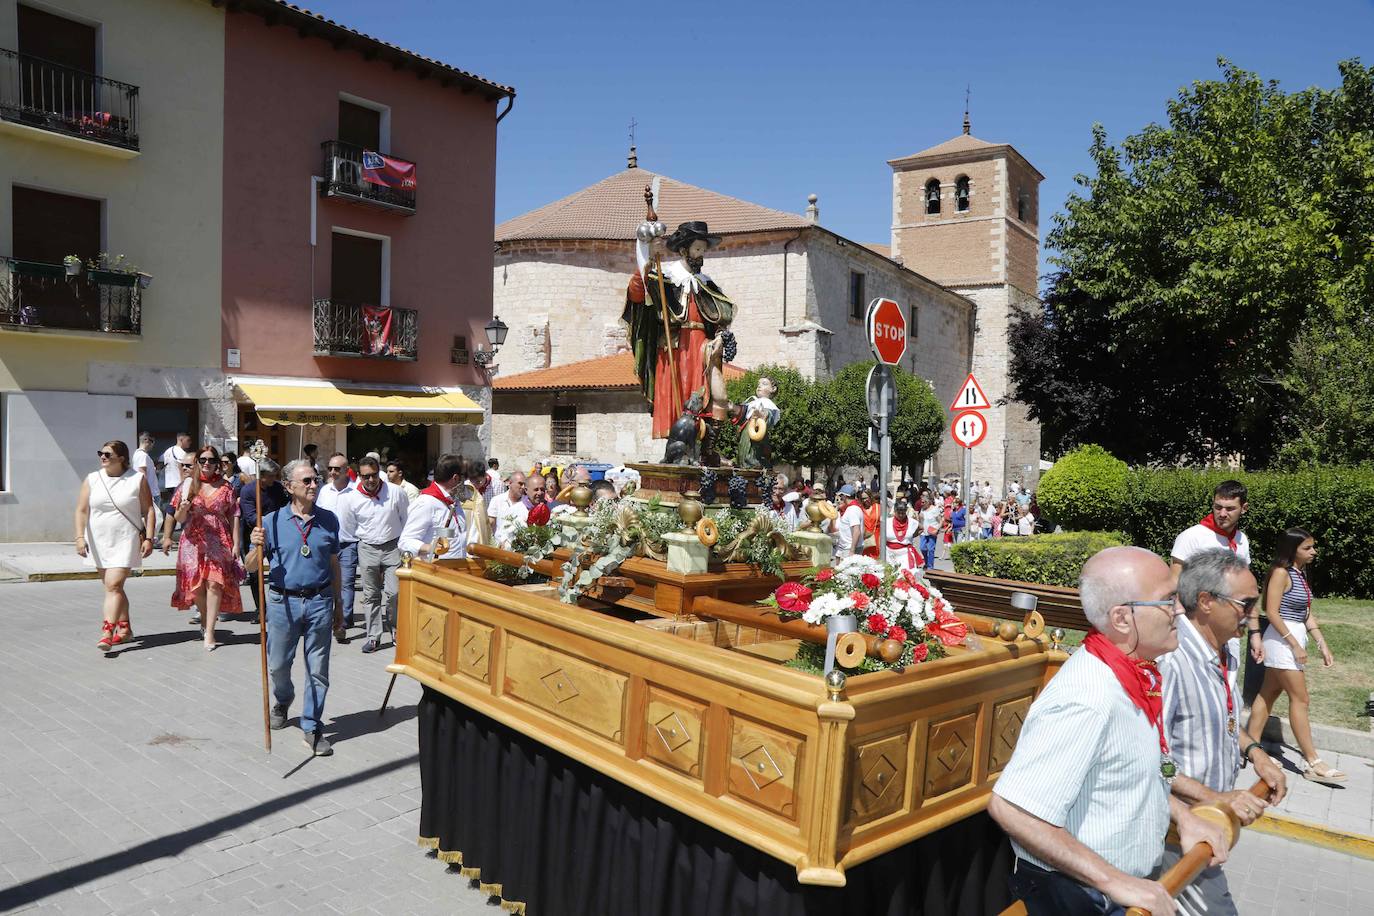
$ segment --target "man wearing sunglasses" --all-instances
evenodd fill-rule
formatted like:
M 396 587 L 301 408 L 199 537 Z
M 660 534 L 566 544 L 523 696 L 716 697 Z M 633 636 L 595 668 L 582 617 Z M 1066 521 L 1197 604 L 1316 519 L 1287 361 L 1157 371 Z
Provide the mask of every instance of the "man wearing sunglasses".
M 1171 785 L 1172 794 L 1189 805 L 1218 802 L 1229 806 L 1245 826 L 1253 822 L 1270 804 L 1280 802 L 1286 791 L 1285 775 L 1258 743 L 1251 741 L 1238 725 L 1241 701 L 1235 680 L 1239 658 L 1231 643 L 1259 599 L 1258 585 L 1247 563 L 1227 549 L 1213 548 L 1192 555 L 1178 578 L 1178 596 L 1186 614 L 1178 620 L 1179 649 L 1161 659 L 1165 732 L 1180 773 Z M 1209 867 L 1193 882 L 1209 914 L 1234 914 L 1238 911 L 1220 867 Z M 1246 762 L 1254 764 L 1256 774 L 1275 789 L 1272 803 L 1235 788 L 1238 772 Z M 1180 848 L 1167 846 L 1163 867 L 1167 868 L 1183 857 Z
M 1206 840 L 1214 850 L 1211 866 L 1223 863 L 1229 850 L 1221 828 L 1195 815 L 1169 789 L 1177 770 L 1167 743 L 1156 659 L 1178 646 L 1175 624 L 1179 611 L 1170 570 L 1160 558 L 1138 547 L 1117 547 L 1099 552 L 1083 566 L 1079 598 L 1093 630 L 1029 708 L 1014 753 L 994 787 L 988 812 L 1011 838 L 1016 859 L 1009 887 L 1031 916 L 1121 913 L 1125 907 L 1139 906 L 1158 916 L 1171 916 L 1177 908 L 1161 883 L 1150 878 L 1162 856 L 1171 815 L 1185 848 Z
M 335 452 L 329 457 L 325 470 L 325 478 L 319 487 L 317 505 L 334 513 L 340 519 L 340 543 L 339 560 L 341 575 L 342 622 L 335 630 L 334 637 L 339 644 L 347 643 L 347 629 L 353 625 L 353 613 L 358 556 L 358 538 L 353 528 L 348 526 L 339 509 L 340 499 L 357 488 L 349 476 L 349 463 L 343 452 Z
M 394 628 L 397 610 L 398 584 L 396 573 L 402 563 L 399 542 L 409 512 L 409 501 L 403 489 L 384 481 L 379 460 L 370 453 L 359 461 L 357 489 L 339 500 L 341 528 L 353 531 L 359 542 L 359 565 L 363 586 L 363 601 L 366 617 L 366 638 L 361 651 L 369 654 L 379 648 L 384 629 Z

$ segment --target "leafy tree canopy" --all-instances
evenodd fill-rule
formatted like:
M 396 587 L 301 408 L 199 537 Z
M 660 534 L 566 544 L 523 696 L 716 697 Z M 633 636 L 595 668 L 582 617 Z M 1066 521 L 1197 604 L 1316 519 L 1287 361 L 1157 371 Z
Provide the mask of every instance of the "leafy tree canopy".
M 866 392 L 867 377 L 874 361 L 848 365 L 824 385 L 818 414 L 822 428 L 831 432 L 827 451 L 817 464 L 826 466 L 853 465 L 876 465 L 877 457 L 867 449 L 869 421 Z M 945 424 L 945 411 L 928 384 L 900 367 L 893 367 L 898 397 L 897 412 L 890 425 L 893 466 L 919 466 L 940 447 Z
M 1374 441 L 1353 409 L 1374 403 L 1370 320 L 1374 298 L 1374 70 L 1352 60 L 1340 64 L 1341 86 L 1288 92 L 1222 60 L 1219 80 L 1196 82 L 1168 104 L 1166 125 L 1152 124 L 1113 147 L 1100 124 L 1094 127 L 1091 152 L 1097 174 L 1076 177 L 1082 191 L 1071 196 L 1046 240 L 1057 254 L 1042 313 L 1022 313 L 1011 327 L 1012 394 L 1041 422 L 1046 450 L 1056 454 L 1090 441 L 1133 463 L 1199 461 L 1239 453 L 1251 467 L 1303 459 L 1356 460 L 1374 455 Z

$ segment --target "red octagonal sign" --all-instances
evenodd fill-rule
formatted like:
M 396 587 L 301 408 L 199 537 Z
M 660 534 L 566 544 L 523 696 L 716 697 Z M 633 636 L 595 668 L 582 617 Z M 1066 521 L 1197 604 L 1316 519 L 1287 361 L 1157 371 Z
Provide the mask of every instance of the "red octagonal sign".
M 890 365 L 898 365 L 906 353 L 907 343 L 907 321 L 903 310 L 897 302 L 886 298 L 876 298 L 870 304 L 868 310 L 867 328 L 868 340 L 876 357 L 884 363 Z

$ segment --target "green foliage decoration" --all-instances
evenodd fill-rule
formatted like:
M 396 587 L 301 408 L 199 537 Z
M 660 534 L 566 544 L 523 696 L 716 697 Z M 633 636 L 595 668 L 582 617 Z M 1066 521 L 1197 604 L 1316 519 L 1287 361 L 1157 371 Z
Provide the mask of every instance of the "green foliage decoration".
M 1125 497 L 1129 467 L 1098 445 L 1084 445 L 1061 458 L 1041 479 L 1036 494 L 1039 508 L 1046 517 L 1067 530 L 1100 530 L 1114 526 L 1112 520 L 1119 512 Z
M 1007 537 L 954 544 L 951 552 L 955 571 L 960 573 L 1064 587 L 1077 588 L 1080 570 L 1089 557 L 1103 549 L 1128 543 L 1125 535 L 1118 532 L 1088 531 L 1075 531 L 1062 533 L 1037 535 L 1030 537 Z

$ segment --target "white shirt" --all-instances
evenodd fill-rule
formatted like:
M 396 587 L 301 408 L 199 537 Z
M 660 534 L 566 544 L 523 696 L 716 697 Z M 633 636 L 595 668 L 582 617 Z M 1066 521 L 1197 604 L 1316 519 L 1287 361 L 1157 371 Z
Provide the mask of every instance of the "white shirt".
M 130 460 L 130 469 L 145 474 L 148 486 L 155 492 L 159 489 L 157 472 L 151 456 L 143 448 L 138 448 L 133 453 Z
M 1034 532 L 1034 518 L 1031 514 L 1027 513 L 1019 518 L 1017 524 L 1019 536 L 1031 536 Z
M 1194 555 L 1205 550 L 1218 548 L 1231 549 L 1230 542 L 1223 536 L 1199 524 L 1187 529 L 1178 535 L 1170 552 L 1172 558 L 1186 563 Z M 1235 552 L 1238 558 L 1249 565 L 1250 559 L 1249 540 L 1243 531 L 1237 530 Z
M 257 473 L 257 464 L 255 460 L 247 454 L 238 456 L 237 465 L 241 473 L 250 477 L 255 477 Z
M 1169 824 L 1169 789 L 1160 772 L 1161 757 L 1157 730 L 1131 701 L 1109 667 L 1086 650 L 1076 650 L 1029 708 L 1012 758 L 992 789 L 996 794 L 1034 816 L 1062 828 L 1115 867 L 1138 878 L 1148 875 L 1161 857 Z M 1049 868 L 1013 840 L 1015 853 L 1035 864 Z
M 339 500 L 340 528 L 354 531 L 359 542 L 371 545 L 379 545 L 399 538 L 404 527 L 409 505 L 408 496 L 399 488 L 382 480 L 376 497 L 368 496 L 359 486 Z
M 862 550 L 864 514 L 862 509 L 856 502 L 844 510 L 836 524 L 836 532 L 835 536 L 837 556 L 843 558 Z M 857 546 L 857 550 L 852 538 L 853 529 L 856 525 L 859 529 L 859 536 L 860 542 Z
M 180 463 L 188 457 L 189 453 L 175 444 L 164 451 L 161 459 L 164 466 L 163 471 L 163 489 L 174 489 L 180 485 L 182 479 Z
M 920 516 L 921 530 L 917 533 L 934 537 L 938 533 L 943 523 L 943 509 L 938 506 L 931 506 L 921 511 Z
M 489 481 L 488 485 L 483 495 L 488 504 L 497 496 L 505 493 L 507 488 L 498 471 L 492 468 L 487 468 L 486 475 Z
M 885 539 L 882 547 L 885 562 L 897 569 L 917 569 L 917 561 L 909 549 L 916 541 L 919 523 L 915 517 L 908 513 L 904 533 L 900 538 L 895 531 L 895 517 L 888 517 L 885 533 Z
M 447 504 L 429 493 L 421 493 L 409 507 L 404 527 L 399 542 L 399 549 L 430 559 L 431 553 L 421 548 L 426 544 L 432 544 L 439 535 L 440 529 L 451 528 L 456 530 L 449 537 L 449 550 L 441 556 L 446 559 L 464 558 L 466 554 L 467 536 L 467 525 L 465 513 L 457 503 Z
M 393 486 L 399 486 L 405 493 L 408 499 L 412 502 L 416 500 L 420 495 L 420 491 L 418 487 L 407 480 L 404 480 L 400 483 Z
M 358 539 L 351 520 L 346 520 L 338 505 L 346 494 L 356 490 L 356 484 L 345 477 L 346 485 L 341 491 L 331 483 L 322 484 L 319 488 L 316 503 L 318 507 L 326 509 L 334 513 L 339 521 L 339 537 L 341 544 L 348 544 L 355 543 Z
M 508 493 L 491 501 L 489 514 L 493 521 L 493 539 L 498 547 L 509 549 L 514 530 L 517 526 L 525 523 L 529 511 L 522 500 L 511 501 Z

